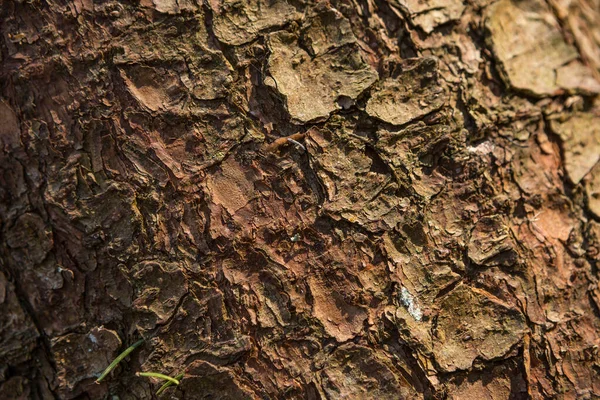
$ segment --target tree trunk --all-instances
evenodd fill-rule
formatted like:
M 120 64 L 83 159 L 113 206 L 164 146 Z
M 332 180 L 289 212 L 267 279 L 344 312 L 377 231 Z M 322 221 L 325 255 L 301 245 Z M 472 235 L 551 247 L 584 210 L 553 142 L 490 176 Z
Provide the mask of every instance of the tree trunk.
M 160 397 L 182 399 L 441 399 L 600 398 L 600 294 L 597 265 L 600 248 L 600 2 L 583 0 L 344 0 L 318 1 L 280 0 L 6 0 L 1 2 L 0 123 L 0 399 L 132 399 Z M 157 397 L 160 380 L 136 375 L 139 371 L 185 376 Z M 145 340 L 99 384 L 94 381 L 121 352 L 141 338 Z

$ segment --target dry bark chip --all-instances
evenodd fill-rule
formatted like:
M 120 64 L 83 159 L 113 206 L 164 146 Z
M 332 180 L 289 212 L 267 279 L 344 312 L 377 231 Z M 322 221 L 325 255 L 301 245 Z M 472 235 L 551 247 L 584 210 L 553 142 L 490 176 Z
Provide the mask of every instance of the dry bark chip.
M 337 348 L 319 369 L 323 382 L 323 389 L 329 398 L 357 399 L 364 398 L 390 399 L 415 399 L 424 397 L 414 393 L 414 389 L 403 379 L 394 373 L 394 368 L 386 358 L 369 348 L 357 345 L 353 343 L 348 343 Z
M 191 363 L 187 368 L 185 376 L 180 385 L 180 389 L 185 393 L 185 398 L 191 400 L 211 398 L 226 399 L 252 400 L 257 398 L 247 383 L 233 373 L 229 368 L 216 366 L 208 362 L 198 360 Z
M 356 39 L 352 31 L 350 23 L 341 13 L 334 9 L 328 9 L 322 4 L 318 9 L 316 14 L 308 20 L 303 30 L 303 38 L 312 55 L 321 55 L 334 48 L 349 44 L 355 43 Z
M 74 389 L 78 383 L 86 379 L 97 378 L 102 371 L 110 364 L 117 355 L 122 343 L 116 332 L 101 327 L 97 327 L 85 334 L 71 333 L 52 340 L 51 345 L 51 351 L 56 366 L 58 383 L 61 390 L 62 398 L 73 398 L 76 393 Z
M 357 139 L 331 132 L 313 130 L 307 138 L 307 147 L 311 155 L 311 161 L 315 165 L 318 176 L 324 186 L 327 198 L 324 209 L 336 218 L 342 217 L 351 222 L 355 222 L 372 229 L 388 229 L 395 226 L 399 217 L 399 211 L 407 204 L 407 200 L 400 198 L 397 194 L 398 186 L 393 180 L 392 176 L 375 153 L 368 150 L 364 142 Z
M 348 22 L 336 11 L 327 11 L 324 16 L 319 14 L 307 21 L 306 38 L 311 50 L 314 54 L 310 54 L 298 44 L 298 36 L 285 32 L 277 32 L 269 36 L 269 44 L 271 52 L 268 65 L 272 79 L 268 79 L 265 83 L 275 89 L 285 100 L 289 114 L 294 122 L 301 123 L 327 118 L 330 113 L 343 107 L 339 102 L 355 99 L 378 79 L 378 74 L 365 60 L 357 44 L 354 36 L 349 29 Z
M 520 343 L 527 328 L 524 315 L 518 310 L 509 306 L 485 291 L 465 285 L 460 285 L 442 299 L 439 305 L 440 309 L 437 319 L 437 324 L 434 328 L 434 339 L 433 354 L 441 370 L 449 372 L 469 369 L 477 358 L 488 360 L 505 357 L 514 346 Z
M 158 324 L 164 324 L 173 314 L 181 299 L 187 291 L 187 282 L 183 273 L 178 264 L 170 263 L 161 263 L 153 261 L 147 261 L 136 265 L 133 269 L 134 273 L 134 278 L 136 282 L 135 299 L 133 303 L 133 309 L 139 313 L 137 325 L 140 330 L 148 330 L 153 328 Z
M 217 204 L 221 205 L 232 215 L 248 204 L 255 195 L 253 180 L 240 164 L 235 161 L 232 157 L 228 157 L 221 165 L 220 173 L 216 174 L 208 180 L 207 186 L 212 196 L 212 201 Z
M 597 163 L 593 169 L 590 172 L 586 181 L 586 192 L 588 204 L 590 211 L 600 218 L 600 163 Z
M 518 261 L 518 254 L 516 250 L 516 244 L 509 229 L 504 223 L 500 216 L 493 216 L 491 217 L 485 217 L 478 221 L 472 232 L 468 248 L 469 258 L 478 265 L 493 266 L 512 266 Z
M 381 157 L 392 169 L 400 180 L 406 174 L 410 180 L 411 189 L 427 200 L 441 192 L 447 183 L 447 178 L 432 166 L 432 161 L 438 158 L 448 142 L 452 141 L 455 134 L 458 130 L 454 123 L 447 118 L 443 118 L 441 123 L 434 125 L 427 125 L 422 121 L 409 125 L 404 129 L 397 131 L 384 129 L 380 129 L 377 133 L 378 140 L 375 144 L 378 153 Z
M 552 130 L 558 134 L 563 141 L 564 163 L 567 174 L 571 181 L 576 184 L 580 182 L 583 178 L 594 166 L 600 159 L 600 117 L 591 114 L 581 113 L 574 115 L 566 121 L 552 121 L 551 126 Z
M 236 145 L 246 132 L 240 118 L 230 118 L 228 113 L 223 115 L 206 117 L 206 120 L 194 122 L 180 120 L 175 123 L 162 123 L 153 130 L 149 130 L 148 125 L 152 123 L 140 114 L 128 116 L 128 122 L 137 134 L 129 138 L 125 148 L 126 157 L 136 166 L 140 176 L 158 180 L 164 184 L 169 178 L 167 172 L 182 180 L 193 179 L 194 175 L 206 168 L 226 158 L 232 147 Z M 145 153 L 145 148 L 151 148 L 155 157 L 148 157 Z
M 281 26 L 288 22 L 299 18 L 300 16 L 296 8 L 287 0 L 210 0 L 209 2 L 214 14 L 213 29 L 215 34 L 220 41 L 230 45 L 239 45 L 250 42 L 260 35 L 261 32 L 272 27 Z
M 51 214 L 55 225 L 62 225 L 60 228 L 71 235 L 67 243 L 74 258 L 78 259 L 79 267 L 85 267 L 90 270 L 95 268 L 95 261 L 83 256 L 87 253 L 81 250 L 83 246 L 92 244 L 107 251 L 120 251 L 128 248 L 134 241 L 135 234 L 139 221 L 132 190 L 126 185 L 114 183 L 107 187 L 100 187 L 91 179 L 78 187 L 77 183 L 84 180 L 78 180 L 77 173 L 77 164 L 73 163 L 65 166 L 52 177 L 46 190 L 45 197 L 47 203 L 53 206 Z M 83 191 L 80 187 L 87 189 Z
M 572 0 L 558 0 L 551 3 L 555 13 L 560 16 L 562 23 L 568 26 L 575 40 L 583 58 L 600 73 L 600 3 L 596 2 Z
M 24 377 L 20 376 L 13 376 L 4 381 L 0 386 L 0 398 L 13 400 L 23 400 L 32 398 L 31 392 L 32 390 L 32 385 L 30 380 Z
M 21 269 L 29 269 L 43 261 L 54 246 L 51 230 L 38 214 L 27 213 L 20 216 L 10 231 L 7 232 L 5 236 L 6 244 L 12 249 L 11 256 L 21 265 Z
M 402 125 L 442 107 L 446 100 L 445 92 L 438 77 L 438 64 L 436 58 L 424 58 L 407 60 L 399 67 L 400 71 L 379 83 L 373 91 L 372 95 L 367 104 L 366 110 L 368 114 L 391 124 Z
M 8 153 L 13 150 L 18 148 L 20 144 L 20 133 L 19 122 L 13 109 L 4 101 L 0 101 L 0 118 L 3 122 L 0 126 L 0 154 L 5 152 Z
M 336 291 L 332 290 L 330 282 L 326 282 L 325 280 L 311 277 L 308 281 L 314 304 L 314 316 L 321 321 L 327 333 L 339 342 L 344 342 L 349 340 L 358 335 L 363 328 L 364 323 L 368 315 L 365 309 L 350 303 L 344 299 L 344 296 Z
M 170 14 L 178 14 L 183 11 L 196 12 L 199 8 L 198 4 L 193 0 L 140 0 L 140 4 L 144 6 L 153 8 L 157 11 L 161 13 Z
M 547 4 L 539 0 L 529 0 L 518 2 L 502 0 L 489 6 L 487 13 L 486 27 L 491 33 L 490 40 L 496 56 L 499 60 L 508 81 L 513 87 L 539 96 L 556 94 L 560 89 L 600 92 L 600 83 L 594 80 L 590 70 L 578 60 L 579 55 L 576 48 L 565 41 L 561 32 L 560 27 Z
M 530 398 L 527 394 L 527 383 L 519 365 L 517 360 L 516 360 L 487 368 L 472 375 L 467 372 L 463 373 L 453 374 L 446 386 L 449 400 L 460 400 L 469 399 L 486 400 L 509 399 L 523 399 Z
M 411 14 L 411 20 L 425 32 L 430 33 L 437 27 L 441 25 L 460 18 L 465 8 L 462 0 L 395 0 L 394 3 Z
M 200 113 L 199 107 L 194 106 L 193 100 L 213 100 L 225 97 L 231 81 L 231 67 L 221 52 L 210 49 L 208 45 L 208 36 L 202 20 L 202 14 L 197 17 L 187 20 L 168 23 L 150 33 L 140 29 L 134 29 L 117 42 L 123 53 L 116 56 L 114 61 L 118 65 L 121 76 L 128 90 L 144 109 L 154 112 L 170 112 L 178 114 Z
M 14 365 L 24 361 L 30 358 L 29 353 L 35 348 L 37 339 L 39 334 L 31 318 L 22 307 L 20 303 L 13 283 L 9 282 L 4 274 L 0 271 L 0 314 L 0 360 L 6 364 Z

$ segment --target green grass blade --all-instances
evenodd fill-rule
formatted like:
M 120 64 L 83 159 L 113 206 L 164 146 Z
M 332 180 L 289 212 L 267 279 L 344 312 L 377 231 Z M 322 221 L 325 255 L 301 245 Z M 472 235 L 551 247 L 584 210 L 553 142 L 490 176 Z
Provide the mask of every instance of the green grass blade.
M 102 381 L 123 359 L 144 342 L 144 339 L 141 339 L 129 347 L 118 356 L 104 371 L 101 375 L 96 381 L 96 383 L 98 383 Z
M 153 377 L 163 379 L 171 382 L 176 385 L 179 385 L 179 380 L 176 379 L 163 374 L 152 372 L 139 372 L 135 375 L 147 377 Z
M 156 395 L 160 395 L 163 392 L 169 387 L 173 385 L 173 382 L 169 381 L 167 381 L 160 387 L 156 393 Z M 184 373 L 180 373 L 179 375 L 175 376 L 175 379 L 181 381 L 184 376 Z

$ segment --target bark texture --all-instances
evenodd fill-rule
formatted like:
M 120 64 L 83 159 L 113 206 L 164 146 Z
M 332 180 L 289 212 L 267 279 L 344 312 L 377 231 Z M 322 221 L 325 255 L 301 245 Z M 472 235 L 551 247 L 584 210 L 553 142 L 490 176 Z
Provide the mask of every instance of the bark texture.
M 186 373 L 179 386 L 167 389 L 162 396 L 177 399 L 585 399 L 600 398 L 600 294 L 597 265 L 600 251 L 600 2 L 591 0 L 343 0 L 319 1 L 272 0 L 0 0 L 0 399 L 152 399 L 161 382 L 134 375 L 138 372 Z M 141 337 L 146 340 L 99 385 L 93 382 L 118 354 Z

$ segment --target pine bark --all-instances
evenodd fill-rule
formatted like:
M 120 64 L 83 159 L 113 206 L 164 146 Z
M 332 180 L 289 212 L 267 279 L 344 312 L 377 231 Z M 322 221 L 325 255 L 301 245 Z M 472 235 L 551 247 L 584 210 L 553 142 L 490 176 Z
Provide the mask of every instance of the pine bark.
M 136 0 L 3 0 L 0 7 L 0 399 L 57 399 L 152 398 L 163 383 L 135 373 L 184 374 L 179 385 L 168 387 L 160 397 L 182 399 L 600 399 L 600 294 L 597 265 L 600 249 L 600 3 L 583 0 L 328 0 Z M 99 385 L 94 381 L 119 353 L 141 338 L 145 340 Z

